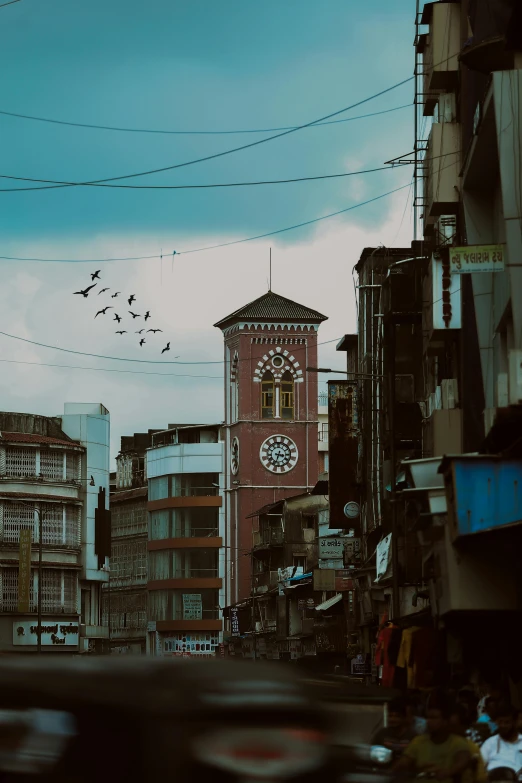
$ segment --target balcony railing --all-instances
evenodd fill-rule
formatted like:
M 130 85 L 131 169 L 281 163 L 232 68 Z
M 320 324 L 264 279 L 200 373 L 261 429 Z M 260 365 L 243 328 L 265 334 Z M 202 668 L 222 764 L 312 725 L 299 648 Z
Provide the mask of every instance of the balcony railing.
M 319 406 L 328 406 L 328 394 L 326 393 L 320 393 L 318 396 L 318 402 Z
M 193 579 L 216 578 L 220 576 L 217 568 L 206 569 L 198 568 L 181 568 L 179 569 L 174 569 L 174 574 L 173 578 L 178 579 L 185 579 L 189 578 Z
M 219 537 L 219 531 L 218 527 L 199 528 L 178 528 L 180 527 L 174 529 L 174 538 L 192 538 Z
M 173 492 L 173 496 L 178 497 L 200 497 L 219 496 L 219 487 L 211 486 L 209 487 L 183 487 L 175 488 Z
M 219 609 L 202 609 L 201 614 L 201 620 L 214 620 L 221 619 L 221 614 Z M 185 617 L 182 609 L 175 611 L 173 619 L 177 621 L 189 619 Z
M 281 545 L 284 541 L 284 531 L 280 528 L 265 528 L 255 532 L 253 540 L 254 546 Z

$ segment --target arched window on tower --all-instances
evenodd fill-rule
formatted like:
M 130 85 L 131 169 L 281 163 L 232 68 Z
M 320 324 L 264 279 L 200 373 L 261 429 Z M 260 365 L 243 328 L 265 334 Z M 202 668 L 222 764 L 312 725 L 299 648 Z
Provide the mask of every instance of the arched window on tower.
M 280 414 L 282 419 L 294 419 L 294 381 L 290 372 L 286 371 L 283 375 L 281 381 Z
M 274 379 L 272 374 L 268 371 L 262 376 L 261 389 L 261 414 L 263 419 L 269 419 L 274 418 Z

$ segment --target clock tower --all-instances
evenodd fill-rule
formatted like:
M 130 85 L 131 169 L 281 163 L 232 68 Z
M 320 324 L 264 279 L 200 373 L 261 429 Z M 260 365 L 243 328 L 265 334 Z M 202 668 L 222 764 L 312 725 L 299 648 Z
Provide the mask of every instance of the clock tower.
M 306 372 L 306 366 L 317 366 L 317 344 L 318 328 L 327 316 L 269 291 L 215 324 L 223 332 L 225 353 L 225 515 L 226 523 L 224 543 L 227 563 L 225 592 L 226 604 L 230 605 L 248 597 L 251 591 L 250 558 L 245 556 L 252 548 L 252 532 L 257 519 L 251 516 L 263 506 L 310 490 L 316 485 L 318 470 L 318 394 L 317 375 Z

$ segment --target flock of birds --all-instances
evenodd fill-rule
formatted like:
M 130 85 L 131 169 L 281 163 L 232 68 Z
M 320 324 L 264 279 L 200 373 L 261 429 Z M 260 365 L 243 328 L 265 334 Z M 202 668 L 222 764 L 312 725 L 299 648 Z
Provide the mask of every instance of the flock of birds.
M 90 274 L 91 278 L 91 285 L 82 290 L 74 292 L 74 295 L 80 295 L 87 299 L 92 290 L 98 285 L 94 280 L 101 280 L 100 273 L 101 270 L 97 270 Z M 132 317 L 132 321 L 143 317 L 146 324 L 151 317 L 151 313 L 147 310 L 143 316 L 130 310 L 128 312 Z M 163 331 L 157 328 L 149 328 L 151 329 L 142 328 L 134 333 L 141 336 L 144 332 L 155 334 Z M 104 317 L 109 309 L 115 309 L 114 305 L 107 305 L 98 311 L 94 317 L 95 319 L 102 314 Z M 130 308 L 136 300 L 135 294 L 131 294 L 127 301 Z M 98 291 L 98 296 L 110 291 L 110 287 L 104 287 Z M 114 313 L 114 320 L 119 325 L 123 319 L 120 315 Z M 110 295 L 111 299 L 116 299 L 120 296 L 122 292 L 118 291 Z M 169 341 L 160 354 L 170 351 L 170 342 Z M 140 336 L 139 346 L 142 347 L 146 344 L 146 339 Z M 114 333 L 121 335 L 128 334 L 128 330 L 119 330 Z

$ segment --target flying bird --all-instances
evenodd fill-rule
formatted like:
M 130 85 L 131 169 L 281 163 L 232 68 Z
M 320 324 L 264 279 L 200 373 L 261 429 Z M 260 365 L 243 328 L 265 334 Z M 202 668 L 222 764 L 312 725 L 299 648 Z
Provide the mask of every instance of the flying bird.
M 91 273 L 91 280 L 93 281 L 96 279 L 101 279 L 99 274 L 101 270 L 98 270 L 94 272 L 96 273 Z
M 111 294 L 111 298 L 115 298 L 119 296 L 118 295 L 122 292 L 117 292 L 112 295 Z
M 136 314 L 131 311 L 128 312 L 132 315 L 133 319 L 138 318 L 136 317 L 141 317 L 141 315 L 140 314 Z
M 111 289 L 107 287 L 102 289 L 98 292 L 98 296 L 99 295 Z
M 95 318 L 100 314 L 101 314 L 105 315 L 107 310 L 109 309 L 113 309 L 109 306 L 106 306 L 106 307 L 96 313 Z
M 144 345 L 145 343 L 145 338 L 142 338 L 139 343 L 140 347 Z
M 137 334 L 142 334 L 144 330 L 145 329 L 141 329 L 141 330 L 134 332 Z
M 128 302 L 129 306 L 136 300 L 135 296 L 133 294 L 129 297 Z
M 166 347 L 163 349 L 161 353 L 163 354 L 165 352 L 170 350 L 170 342 L 168 342 Z
M 81 295 L 85 298 L 87 298 L 90 290 L 95 287 L 96 287 L 97 283 L 94 283 L 94 284 L 90 286 L 83 290 L 76 292 L 73 293 L 76 295 Z
M 122 319 L 118 314 L 114 314 L 114 320 L 120 323 Z
M 150 312 L 151 311 L 147 311 L 144 317 L 146 322 L 150 317 L 151 317 Z
M 125 330 L 120 330 L 122 331 L 117 331 L 116 333 L 121 335 L 127 333 Z
M 160 332 L 164 331 L 160 329 L 150 329 L 146 331 L 154 333 Z

